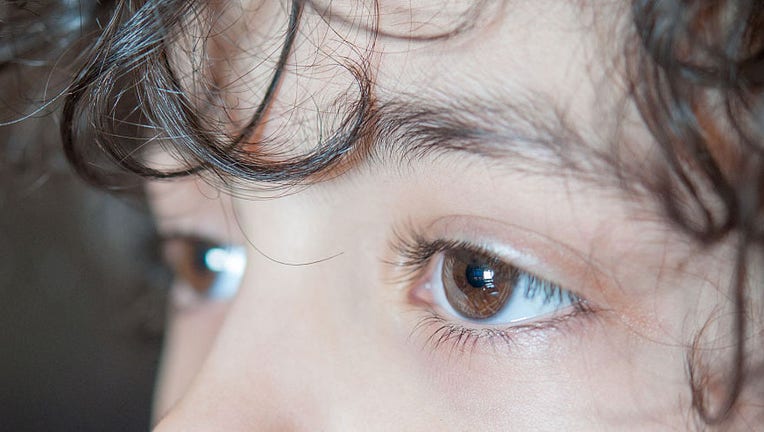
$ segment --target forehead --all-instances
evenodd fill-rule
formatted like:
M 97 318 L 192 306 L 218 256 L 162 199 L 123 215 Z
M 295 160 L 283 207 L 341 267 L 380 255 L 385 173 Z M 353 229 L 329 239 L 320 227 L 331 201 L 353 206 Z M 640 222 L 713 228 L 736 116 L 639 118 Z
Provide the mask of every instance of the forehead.
M 279 145 L 279 154 L 304 154 L 337 130 L 361 96 L 359 88 L 368 83 L 375 106 L 437 107 L 459 118 L 482 111 L 484 123 L 494 117 L 497 124 L 512 121 L 500 107 L 513 107 L 513 114 L 523 114 L 525 129 L 566 130 L 556 138 L 568 145 L 564 152 L 583 159 L 610 151 L 615 143 L 624 143 L 631 159 L 643 160 L 651 142 L 628 96 L 624 68 L 624 48 L 631 30 L 629 9 L 624 2 L 599 2 L 521 1 L 509 0 L 472 2 L 398 1 L 365 2 L 347 1 L 318 1 L 306 3 L 268 118 L 257 131 L 256 138 Z M 216 30 L 197 34 L 211 35 L 209 60 L 216 81 L 226 92 L 227 117 L 234 132 L 247 122 L 264 96 L 287 31 L 290 11 L 280 2 L 263 2 L 243 7 L 245 14 L 230 18 L 214 13 Z M 574 136 L 584 146 L 563 142 Z M 180 65 L 187 70 L 193 65 Z
M 625 31 L 630 28 L 629 9 L 625 2 L 599 1 L 594 5 L 586 1 L 508 0 L 458 1 L 349 1 L 307 1 L 300 15 L 298 32 L 286 70 L 300 75 L 300 83 L 288 82 L 297 78 L 286 75 L 284 85 L 326 92 L 346 88 L 351 75 L 342 75 L 330 66 L 357 67 L 367 61 L 373 74 L 375 91 L 381 93 L 425 92 L 456 97 L 464 93 L 494 99 L 496 90 L 506 93 L 543 92 L 558 98 L 575 93 L 580 106 L 594 99 L 593 88 L 619 79 Z M 215 73 L 228 75 L 233 86 L 244 79 L 258 81 L 272 65 L 284 40 L 290 9 L 280 1 L 257 0 L 232 10 L 228 4 L 212 6 L 213 32 L 190 32 L 193 36 L 213 39 L 207 46 Z M 190 49 L 192 55 L 199 54 L 199 49 Z
M 376 9 L 370 6 L 364 9 L 355 2 L 331 2 L 323 9 L 320 1 L 315 9 L 307 8 L 305 15 L 305 37 L 310 40 L 314 34 L 312 49 L 331 49 L 332 45 L 347 44 L 372 58 L 376 91 L 394 93 L 427 92 L 434 96 L 438 93 L 455 97 L 467 94 L 494 99 L 497 91 L 521 95 L 530 92 L 542 93 L 557 98 L 576 94 L 578 105 L 590 103 L 595 97 L 592 87 L 609 84 L 602 81 L 619 81 L 625 32 L 629 27 L 629 9 L 625 2 L 600 1 L 595 5 L 581 1 L 495 1 L 447 2 L 427 1 L 404 2 L 382 0 Z M 311 14 L 317 14 L 339 37 L 327 37 L 319 25 L 310 25 Z M 340 50 L 334 60 L 341 59 L 342 48 L 333 47 Z

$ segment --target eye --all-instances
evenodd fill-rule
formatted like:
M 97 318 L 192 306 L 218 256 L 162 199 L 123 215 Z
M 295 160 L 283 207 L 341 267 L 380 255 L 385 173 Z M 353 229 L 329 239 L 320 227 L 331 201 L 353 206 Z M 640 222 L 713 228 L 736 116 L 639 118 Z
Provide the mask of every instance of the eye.
M 591 306 L 583 299 L 559 285 L 512 264 L 487 248 L 463 241 L 443 240 L 429 240 L 412 228 L 406 231 L 398 231 L 392 247 L 403 258 L 397 264 L 405 269 L 413 282 L 412 295 L 424 304 L 429 306 L 436 318 L 444 324 L 441 328 L 470 332 L 479 328 L 470 326 L 462 328 L 456 322 L 469 322 L 486 325 L 495 324 L 521 327 L 529 324 L 538 327 L 547 322 L 554 324 L 553 318 L 569 318 L 580 312 L 593 312 Z M 448 315 L 458 320 L 448 320 Z
M 503 345 L 512 350 L 527 343 L 535 344 L 550 340 L 547 336 L 562 335 L 566 332 L 582 332 L 586 326 L 596 323 L 602 309 L 571 291 L 562 288 L 563 284 L 535 273 L 555 274 L 566 280 L 571 263 L 560 257 L 562 270 L 555 269 L 555 254 L 544 254 L 552 259 L 548 261 L 539 259 L 531 247 L 553 247 L 557 245 L 541 242 L 524 242 L 522 251 L 507 244 L 490 242 L 491 237 L 502 237 L 501 233 L 491 236 L 481 233 L 479 220 L 463 230 L 484 241 L 475 241 L 439 238 L 425 232 L 437 230 L 430 225 L 423 229 L 411 224 L 394 229 L 391 250 L 398 258 L 388 263 L 403 271 L 397 281 L 406 286 L 406 300 L 420 318 L 411 333 L 429 333 L 422 340 L 436 350 L 446 345 L 452 346 L 447 352 L 468 353 L 478 349 L 494 352 Z M 449 226 L 441 233 L 458 236 L 460 231 Z M 483 225 L 485 231 L 492 232 L 491 225 Z M 542 340 L 531 335 L 545 335 Z M 571 275 L 574 284 L 579 279 Z
M 559 311 L 580 303 L 581 299 L 557 285 L 524 271 L 505 262 L 490 253 L 463 247 L 457 247 L 442 252 L 436 271 L 438 274 L 429 285 L 436 305 L 459 318 L 487 324 L 506 324 L 530 320 L 548 315 L 552 315 Z
M 207 300 L 225 300 L 235 296 L 246 266 L 246 256 L 244 247 L 238 246 L 222 245 L 208 240 L 187 236 L 173 236 L 164 239 L 162 249 L 164 259 L 173 272 L 176 278 L 176 288 L 182 292 L 177 293 L 182 304 Z

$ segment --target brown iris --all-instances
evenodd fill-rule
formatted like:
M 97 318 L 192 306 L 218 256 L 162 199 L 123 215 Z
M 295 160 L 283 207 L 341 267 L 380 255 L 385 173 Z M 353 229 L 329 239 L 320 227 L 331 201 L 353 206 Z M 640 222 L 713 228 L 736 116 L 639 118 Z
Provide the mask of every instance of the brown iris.
M 445 253 L 442 274 L 442 281 L 447 300 L 456 312 L 469 319 L 488 319 L 500 311 L 504 306 L 512 292 L 516 276 L 511 267 L 497 259 L 488 255 L 465 250 L 453 250 Z
M 208 251 L 216 246 L 214 243 L 203 240 L 190 237 L 181 236 L 166 238 L 163 243 L 163 256 L 165 261 L 169 266 L 175 276 L 186 283 L 197 293 L 201 295 L 206 295 L 218 274 L 209 269 L 205 262 L 205 256 Z

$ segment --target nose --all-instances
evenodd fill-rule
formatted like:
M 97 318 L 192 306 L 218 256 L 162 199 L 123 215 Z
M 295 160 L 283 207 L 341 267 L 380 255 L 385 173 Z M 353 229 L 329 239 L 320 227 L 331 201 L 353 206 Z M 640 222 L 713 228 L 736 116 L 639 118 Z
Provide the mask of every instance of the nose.
M 270 263 L 260 265 L 253 280 L 248 277 L 230 308 L 216 340 L 204 364 L 185 395 L 157 425 L 156 432 L 197 431 L 292 431 L 375 430 L 374 424 L 385 430 L 389 430 L 391 412 L 406 412 L 405 406 L 417 406 L 425 398 L 415 395 L 419 390 L 406 386 L 407 374 L 401 363 L 400 347 L 388 342 L 391 329 L 382 302 L 369 298 L 371 290 L 364 289 L 363 273 L 347 271 L 361 265 L 352 256 L 343 256 L 320 264 L 286 269 L 278 264 Z
M 257 278 L 244 280 L 239 294 L 231 306 L 204 364 L 185 395 L 157 426 L 156 431 L 227 430 L 315 430 L 314 426 L 327 423 L 322 413 L 329 394 L 336 390 L 341 380 L 337 375 L 337 364 L 342 356 L 337 331 L 325 308 L 335 308 L 315 294 L 320 290 L 320 269 L 303 269 L 285 270 L 272 263 L 256 270 Z

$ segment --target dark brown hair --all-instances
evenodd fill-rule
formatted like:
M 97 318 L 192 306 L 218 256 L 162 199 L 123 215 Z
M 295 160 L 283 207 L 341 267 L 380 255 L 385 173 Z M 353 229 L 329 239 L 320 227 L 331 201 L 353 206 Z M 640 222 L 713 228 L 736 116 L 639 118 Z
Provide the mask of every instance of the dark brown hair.
M 357 149 L 374 117 L 373 74 L 366 62 L 346 66 L 358 83 L 357 98 L 346 107 L 346 116 L 334 131 L 304 155 L 279 158 L 280 154 L 252 151 L 251 140 L 272 100 L 305 8 L 317 8 L 311 1 L 293 0 L 279 56 L 273 68 L 253 73 L 269 73 L 268 84 L 249 121 L 232 134 L 226 134 L 219 114 L 201 106 L 225 108 L 219 88 L 204 64 L 200 64 L 193 94 L 186 89 L 173 66 L 171 47 L 177 44 L 186 28 L 199 23 L 214 27 L 214 19 L 199 3 L 182 0 L 146 0 L 109 3 L 50 1 L 56 8 L 20 16 L 21 2 L 5 2 L 0 64 L 3 69 L 45 46 L 71 45 L 72 37 L 53 38 L 49 35 L 70 35 L 86 28 L 87 49 L 68 63 L 79 65 L 63 96 L 61 135 L 67 158 L 83 178 L 99 186 L 120 187 L 125 179 L 116 173 L 131 173 L 150 178 L 166 178 L 201 173 L 223 179 L 242 179 L 280 186 L 304 182 L 344 164 Z M 761 300 L 762 286 L 747 286 L 748 274 L 761 268 L 760 255 L 764 234 L 762 211 L 764 190 L 764 2 L 751 0 L 632 0 L 632 27 L 624 47 L 630 93 L 649 129 L 662 150 L 664 161 L 645 181 L 673 224 L 702 245 L 710 246 L 731 237 L 736 243 L 735 277 L 728 290 L 735 306 L 733 367 L 720 402 L 708 402 L 708 373 L 698 349 L 690 349 L 688 364 L 696 411 L 705 424 L 725 423 L 747 385 L 761 385 L 753 375 L 762 368 L 763 358 L 749 358 L 748 353 L 761 353 L 761 335 L 752 334 L 750 296 Z M 175 171 L 160 171 L 146 164 L 137 150 L 151 143 L 166 146 L 185 164 Z M 75 14 L 80 25 L 72 30 L 54 11 Z M 275 149 L 274 145 L 261 145 L 256 148 Z

